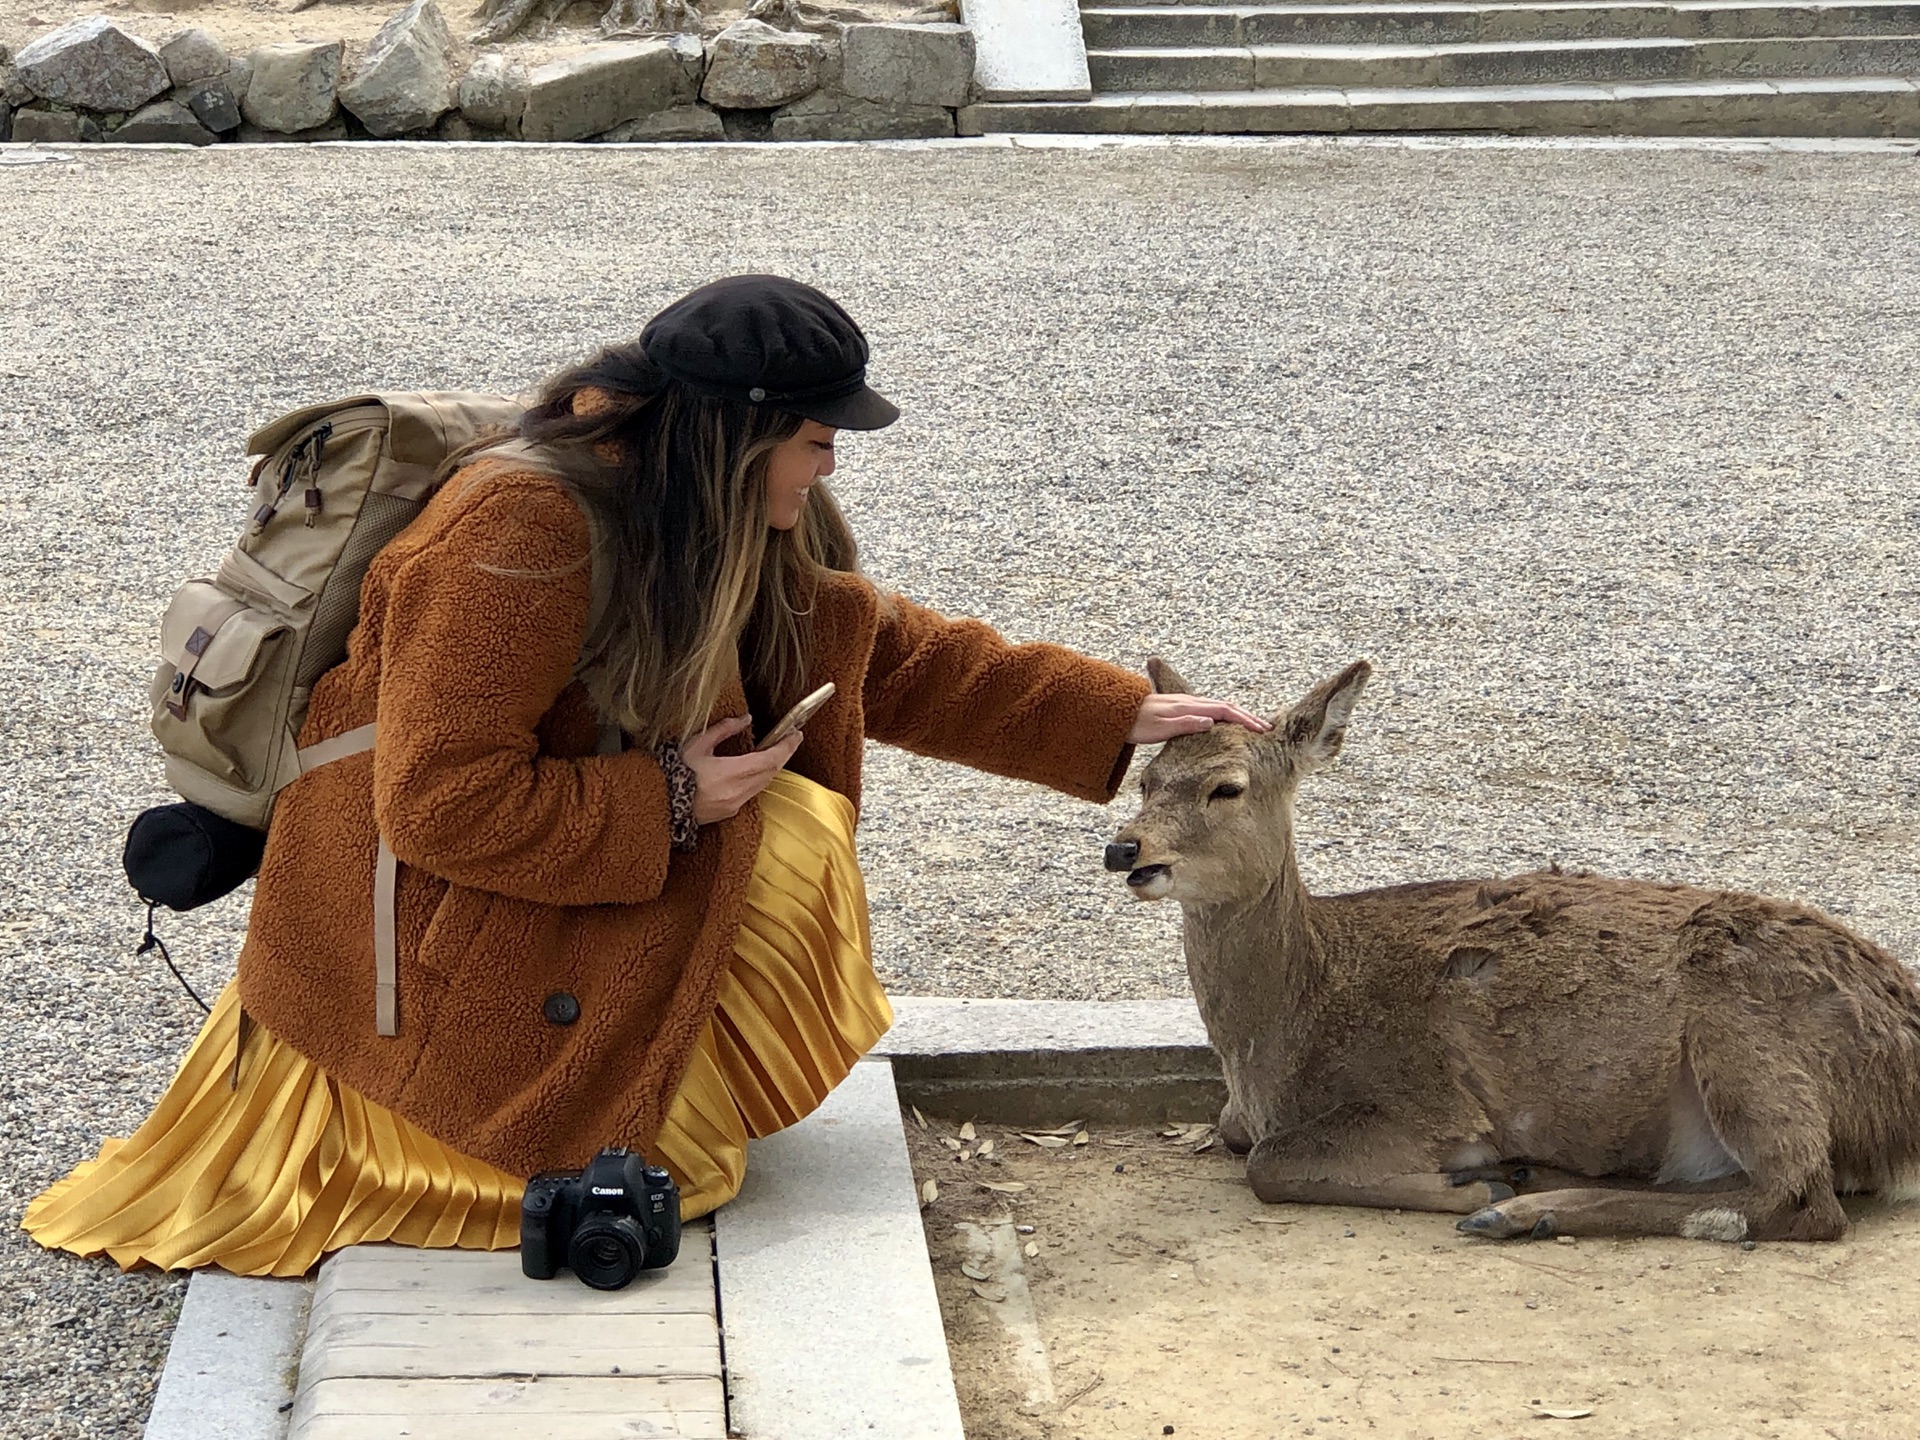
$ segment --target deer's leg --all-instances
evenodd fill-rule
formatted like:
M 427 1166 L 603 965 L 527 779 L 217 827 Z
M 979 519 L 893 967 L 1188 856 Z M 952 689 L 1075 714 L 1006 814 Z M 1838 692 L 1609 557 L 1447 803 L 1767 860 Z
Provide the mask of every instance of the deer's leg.
M 1749 1212 L 1755 1194 L 1750 1187 L 1703 1194 L 1660 1189 L 1566 1189 L 1528 1194 L 1501 1201 L 1460 1221 L 1458 1228 L 1466 1233 L 1496 1239 L 1561 1235 L 1586 1236 L 1660 1235 L 1733 1242 L 1751 1237 Z
M 1711 1020 L 1696 1020 L 1685 1036 L 1684 1067 L 1698 1088 L 1703 1107 L 1719 1138 L 1747 1173 L 1752 1195 L 1744 1207 L 1753 1239 L 1832 1240 L 1844 1234 L 1850 1225 L 1835 1191 L 1827 1113 L 1816 1080 L 1792 1058 L 1769 1046 L 1756 1047 L 1751 1036 L 1726 1033 Z
M 1364 1175 L 1364 1167 L 1346 1163 L 1336 1167 L 1337 1178 L 1328 1178 L 1329 1166 L 1285 1151 L 1265 1140 L 1253 1147 L 1247 1166 L 1248 1181 L 1258 1199 L 1266 1203 L 1300 1203 L 1417 1210 L 1470 1215 L 1514 1195 L 1512 1187 L 1497 1181 L 1472 1181 L 1462 1186 L 1440 1171 Z
M 1664 1184 L 1648 1179 L 1626 1176 L 1591 1176 L 1540 1165 L 1514 1164 L 1481 1167 L 1447 1172 L 1453 1184 L 1462 1185 L 1478 1180 L 1494 1181 L 1506 1184 L 1522 1195 L 1571 1189 L 1652 1190 L 1705 1194 L 1747 1187 L 1747 1177 L 1739 1174 L 1704 1182 Z

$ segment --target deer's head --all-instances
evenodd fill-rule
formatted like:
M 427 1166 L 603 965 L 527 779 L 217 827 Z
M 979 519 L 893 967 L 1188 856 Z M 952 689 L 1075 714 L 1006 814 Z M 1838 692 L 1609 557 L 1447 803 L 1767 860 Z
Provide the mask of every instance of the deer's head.
M 1169 741 L 1143 772 L 1141 809 L 1106 848 L 1106 868 L 1125 872 L 1133 895 L 1148 900 L 1172 898 L 1188 904 L 1209 905 L 1250 901 L 1264 892 L 1291 862 L 1292 801 L 1301 776 L 1330 764 L 1341 748 L 1348 720 L 1372 671 L 1362 659 L 1314 687 L 1296 706 L 1276 718 L 1271 733 L 1259 736 L 1236 724 L 1216 724 L 1210 731 Z M 1157 692 L 1192 693 L 1185 679 L 1157 657 L 1147 667 Z

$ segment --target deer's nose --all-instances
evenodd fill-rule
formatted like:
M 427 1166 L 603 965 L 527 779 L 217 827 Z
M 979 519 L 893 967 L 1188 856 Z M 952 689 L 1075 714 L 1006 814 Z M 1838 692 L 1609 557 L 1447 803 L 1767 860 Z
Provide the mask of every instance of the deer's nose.
M 1137 841 L 1111 842 L 1105 848 L 1104 862 L 1106 870 L 1120 872 L 1132 870 L 1138 858 L 1140 848 Z

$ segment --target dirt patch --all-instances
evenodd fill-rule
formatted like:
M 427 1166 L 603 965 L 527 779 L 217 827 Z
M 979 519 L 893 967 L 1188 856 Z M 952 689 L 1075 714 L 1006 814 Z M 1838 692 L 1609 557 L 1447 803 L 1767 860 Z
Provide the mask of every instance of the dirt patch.
M 219 39 L 232 56 L 241 57 L 260 44 L 293 40 L 347 40 L 351 52 L 363 46 L 387 20 L 406 7 L 407 0 L 339 0 L 292 12 L 286 0 L 75 0 L 0 0 L 0 42 L 15 49 L 70 20 L 101 13 L 158 46 L 188 28 L 203 28 Z M 554 24 L 496 46 L 526 63 L 539 62 L 560 50 L 601 40 L 597 25 L 606 3 L 572 4 Z M 477 0 L 437 0 L 452 33 L 462 42 L 480 27 Z M 855 8 L 877 20 L 901 19 L 926 9 L 925 0 L 871 0 Z M 745 0 L 699 6 L 709 34 L 742 17 Z
M 1920 1405 L 1912 1357 L 1920 1329 L 1920 1209 L 1862 1212 L 1850 1237 L 1832 1245 L 1763 1244 L 1753 1250 L 1677 1239 L 1494 1244 L 1458 1235 L 1452 1216 L 1259 1204 L 1245 1186 L 1239 1159 L 1147 1130 L 1092 1131 L 1087 1142 L 1047 1150 L 1002 1127 L 983 1126 L 956 1152 L 957 1125 L 906 1121 L 917 1177 L 940 1187 L 923 1215 L 970 1440 L 1140 1440 L 1167 1435 L 1222 1440 L 1294 1436 L 1486 1437 L 1525 1434 L 1689 1440 L 1910 1440 Z M 1033 1399 L 1033 1357 L 1021 1353 L 1019 1280 L 980 1262 L 980 1233 L 1006 1236 L 1019 1255 L 1053 1398 Z

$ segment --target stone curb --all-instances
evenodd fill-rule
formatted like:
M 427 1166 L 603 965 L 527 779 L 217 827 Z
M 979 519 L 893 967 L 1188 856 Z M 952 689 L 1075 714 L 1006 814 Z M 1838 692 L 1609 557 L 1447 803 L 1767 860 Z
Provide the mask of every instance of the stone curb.
M 874 1051 L 891 1059 L 901 1099 L 937 1114 L 1019 1125 L 1057 1125 L 1070 1117 L 1104 1124 L 1212 1120 L 1226 1100 L 1224 1080 L 1191 999 L 1124 1002 L 1071 1002 L 894 997 L 895 1024 Z
M 287 1432 L 296 1371 L 313 1289 L 310 1281 L 236 1277 L 220 1270 L 201 1270 L 193 1274 L 144 1433 L 144 1440 L 280 1440 Z
M 1695 151 L 1713 153 L 1920 154 L 1920 139 L 1879 137 L 1563 136 L 1407 132 L 1333 135 L 1106 135 L 1001 133 L 944 139 L 826 141 L 630 142 L 514 142 L 532 149 L 615 151 L 689 150 L 705 144 L 734 150 L 853 147 L 908 151 L 994 149 L 1077 150 L 1192 148 L 1502 149 Z M 112 141 L 79 145 L 0 141 L 0 164 L 70 163 L 84 154 L 146 153 L 191 150 L 213 155 L 241 154 L 240 146 L 202 147 L 184 144 L 116 143 Z M 494 148 L 499 142 L 396 139 L 379 143 L 382 150 L 408 147 L 438 151 Z M 312 142 L 320 148 L 365 150 L 366 146 L 356 141 Z

